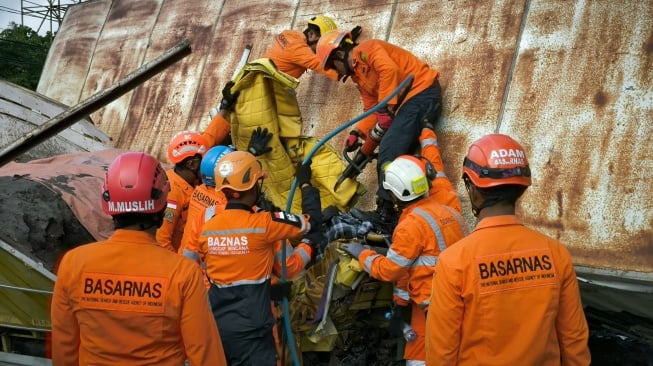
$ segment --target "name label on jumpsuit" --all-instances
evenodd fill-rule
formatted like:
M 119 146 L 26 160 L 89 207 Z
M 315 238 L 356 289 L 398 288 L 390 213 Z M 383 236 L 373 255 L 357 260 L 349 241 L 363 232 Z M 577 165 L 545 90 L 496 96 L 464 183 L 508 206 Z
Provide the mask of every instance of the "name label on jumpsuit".
M 212 255 L 241 255 L 248 254 L 250 251 L 248 245 L 248 236 L 216 236 L 214 237 L 208 237 L 208 253 Z
M 480 291 L 481 294 L 499 291 L 504 291 L 528 287 L 557 284 L 557 276 L 550 249 L 546 248 L 536 250 L 504 253 L 496 255 L 476 258 L 475 263 L 478 270 Z
M 165 303 L 168 287 L 168 279 L 163 277 L 124 275 L 86 272 L 82 274 L 82 282 L 80 298 L 80 306 L 91 309 L 114 310 L 134 312 L 161 313 L 165 312 Z

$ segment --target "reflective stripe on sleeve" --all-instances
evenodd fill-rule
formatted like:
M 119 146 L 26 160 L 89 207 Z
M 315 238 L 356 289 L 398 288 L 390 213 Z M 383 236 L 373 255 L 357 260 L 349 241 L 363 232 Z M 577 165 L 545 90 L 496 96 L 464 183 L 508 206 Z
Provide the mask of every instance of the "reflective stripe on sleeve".
M 441 252 L 446 249 L 446 244 L 439 226 L 433 217 L 425 211 L 420 208 L 417 208 L 412 211 L 422 217 L 429 225 L 434 233 L 435 234 L 438 246 Z

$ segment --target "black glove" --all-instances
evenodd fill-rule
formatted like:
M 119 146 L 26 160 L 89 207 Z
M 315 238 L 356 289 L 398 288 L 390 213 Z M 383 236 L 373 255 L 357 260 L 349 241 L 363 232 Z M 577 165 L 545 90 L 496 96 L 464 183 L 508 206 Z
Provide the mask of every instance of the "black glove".
M 304 184 L 308 183 L 309 185 L 312 176 L 311 161 L 309 161 L 305 164 L 301 163 L 303 162 L 298 163 L 296 170 L 296 175 L 297 185 L 301 188 Z
M 248 147 L 248 151 L 255 156 L 259 156 L 271 151 L 273 149 L 267 146 L 269 142 L 273 136 L 273 134 L 269 132 L 267 128 L 262 129 L 261 127 L 257 127 L 252 133 Z
M 355 42 L 362 32 L 362 27 L 360 26 L 355 26 L 351 31 L 352 41 Z
M 326 242 L 326 238 L 323 231 L 319 227 L 318 229 L 309 231 L 300 242 L 306 243 L 314 249 L 319 248 L 320 250 L 325 246 Z
M 234 81 L 229 81 L 222 90 L 222 94 L 223 98 L 220 104 L 220 110 L 227 110 L 231 111 L 236 103 L 238 97 L 240 92 L 237 92 L 233 94 L 231 93 L 231 89 L 234 85 Z
M 340 211 L 335 205 L 331 205 L 329 206 L 323 210 L 323 221 L 324 223 L 328 223 L 331 219 L 340 213 Z
M 256 206 L 260 209 L 264 211 L 273 212 L 279 212 L 283 211 L 282 209 L 274 205 L 270 200 L 265 197 L 265 194 L 260 194 Z
M 276 301 L 281 301 L 284 297 L 289 298 L 290 298 L 291 290 L 291 283 L 289 282 L 285 282 L 281 283 L 277 283 L 271 286 L 271 300 Z

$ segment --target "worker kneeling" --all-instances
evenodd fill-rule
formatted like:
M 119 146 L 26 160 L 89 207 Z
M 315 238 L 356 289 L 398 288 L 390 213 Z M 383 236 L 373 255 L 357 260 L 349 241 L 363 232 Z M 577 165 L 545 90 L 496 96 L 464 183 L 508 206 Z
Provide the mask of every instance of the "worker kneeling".
M 401 334 L 401 321 L 394 321 L 403 313 L 410 311 L 410 324 L 417 334 L 417 338 L 407 343 L 404 354 L 407 365 L 425 365 L 425 314 L 431 294 L 431 285 L 435 264 L 440 253 L 463 237 L 468 230 L 461 215 L 453 209 L 440 203 L 437 196 L 429 194 L 431 182 L 435 177 L 431 176 L 434 169 L 426 159 L 408 155 L 401 155 L 389 164 L 383 174 L 383 187 L 392 193 L 395 206 L 399 212 L 399 220 L 392 236 L 392 241 L 386 256 L 380 255 L 376 251 L 367 249 L 359 243 L 347 243 L 340 248 L 357 259 L 370 276 L 382 281 L 395 282 L 393 318 L 391 322 L 391 328 L 398 328 L 396 333 Z
M 254 211 L 253 208 L 262 197 L 261 187 L 266 175 L 254 155 L 243 151 L 234 151 L 221 158 L 215 169 L 215 189 L 223 191 L 228 201 L 225 210 L 217 214 L 204 224 L 198 243 L 200 256 L 205 258 L 210 283 L 209 298 L 214 316 L 219 328 L 228 363 L 232 365 L 276 365 L 277 355 L 272 329 L 274 318 L 271 311 L 270 282 L 275 257 L 274 246 L 280 240 L 300 238 L 308 234 L 312 227 L 318 227 L 312 221 L 311 216 L 319 217 L 320 212 L 319 191 L 310 185 L 310 164 L 300 165 L 297 170 L 298 186 L 302 189 L 303 209 L 308 213 L 301 215 L 284 212 Z

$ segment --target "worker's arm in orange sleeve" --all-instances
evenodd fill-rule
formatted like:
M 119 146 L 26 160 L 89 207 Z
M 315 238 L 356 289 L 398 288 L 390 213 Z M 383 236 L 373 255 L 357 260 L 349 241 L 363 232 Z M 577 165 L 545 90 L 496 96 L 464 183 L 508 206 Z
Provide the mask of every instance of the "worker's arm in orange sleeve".
M 321 65 L 321 61 L 304 40 L 304 36 L 302 34 L 301 40 L 297 39 L 293 41 L 292 45 L 289 45 L 286 50 L 286 56 L 288 57 L 288 61 L 305 69 L 311 69 L 333 80 L 338 80 L 338 73 L 334 70 L 324 70 Z
M 183 202 L 185 202 L 183 195 L 184 193 L 173 188 L 168 194 L 166 208 L 164 212 L 164 218 L 161 225 L 156 232 L 156 239 L 159 245 L 171 251 L 176 252 L 172 241 L 176 226 L 181 219 L 183 210 Z
M 197 242 L 199 238 L 201 228 L 204 223 L 204 209 L 201 213 L 188 218 L 184 230 L 180 246 L 178 250 L 178 253 L 197 262 L 199 261 L 198 246 Z
M 569 259 L 571 258 L 566 248 L 561 246 L 561 251 L 565 254 L 562 258 L 567 258 L 560 269 L 562 280 L 562 286 L 560 294 L 559 309 L 556 321 L 556 327 L 560 344 L 562 365 L 590 365 L 590 354 L 588 346 L 588 340 L 589 334 L 587 322 L 582 306 L 578 284 L 573 266 Z
M 394 61 L 380 44 L 376 43 L 369 43 L 371 50 L 361 50 L 361 52 L 367 52 L 367 62 L 377 73 L 379 78 L 378 83 L 377 98 L 376 103 L 377 103 L 383 100 L 393 93 L 397 88 L 402 80 L 400 80 L 401 71 L 399 65 Z M 398 102 L 398 96 L 394 96 L 388 103 L 389 109 L 394 109 Z M 367 49 L 368 44 L 364 45 Z
M 207 127 L 202 134 L 208 145 L 211 147 L 222 144 L 230 133 L 230 124 L 227 118 L 227 110 L 220 110 L 218 114 L 215 115 Z
M 310 261 L 312 253 L 312 249 L 309 245 L 302 243 L 293 248 L 289 241 L 286 240 L 285 248 L 286 252 L 286 275 L 287 279 L 291 279 L 303 271 L 305 267 Z M 277 241 L 275 244 L 275 260 L 273 266 L 273 272 L 277 277 L 281 277 L 282 255 L 283 241 Z
M 188 266 L 187 281 L 183 289 L 183 295 L 184 303 L 180 307 L 181 311 L 180 318 L 180 329 L 187 357 L 191 365 L 227 365 L 219 333 L 207 299 L 207 294 L 202 274 L 198 266 Z
M 377 117 L 374 113 L 364 118 L 355 125 L 355 129 L 361 132 L 364 136 L 368 136 L 370 130 L 373 128 L 377 121 Z
M 368 111 L 391 94 L 399 86 L 399 73 L 398 66 L 392 60 L 384 49 L 379 46 L 375 46 L 367 51 L 367 63 L 371 65 L 379 74 L 379 88 L 373 95 L 361 88 L 359 89 L 364 111 Z M 377 119 L 375 114 L 373 113 L 356 124 L 356 129 L 362 132 L 366 135 L 369 131 L 376 123 Z M 394 108 L 397 102 L 396 96 L 388 102 L 387 107 Z
M 420 135 L 419 139 L 421 147 L 421 155 L 430 162 L 435 170 L 436 175 L 431 184 L 431 188 L 428 195 L 436 196 L 439 203 L 447 206 L 455 210 L 462 215 L 462 206 L 459 198 L 458 193 L 444 171 L 444 165 L 442 159 L 435 132 L 428 128 L 423 128 Z
M 396 228 L 393 234 L 392 242 L 386 256 L 379 255 L 374 250 L 364 250 L 359 257 L 359 261 L 365 270 L 374 278 L 383 281 L 390 282 L 394 282 L 405 276 L 415 260 L 420 254 L 422 250 L 422 245 L 416 242 L 415 237 L 419 237 L 419 233 L 413 230 L 410 226 L 415 226 L 413 221 L 400 223 Z
M 462 287 L 462 273 L 457 269 L 450 267 L 440 258 L 436 265 L 431 294 L 431 299 L 428 309 L 426 325 L 426 365 L 457 365 L 463 319 L 464 305 L 461 297 Z
M 64 284 L 68 281 L 67 270 L 71 266 L 65 255 L 61 263 L 57 281 L 55 281 L 54 292 L 52 297 L 51 310 L 52 334 L 52 357 L 53 365 L 79 365 L 79 356 L 80 338 L 79 325 L 73 311 L 66 288 Z
M 437 137 L 434 131 L 428 128 L 423 128 L 419 137 L 419 141 L 421 146 L 421 155 L 429 161 L 433 166 L 437 173 L 440 173 L 444 171 L 444 166 L 439 148 L 438 146 Z
M 393 290 L 393 299 L 394 303 L 400 306 L 405 306 L 409 305 L 410 299 L 410 295 L 408 289 L 409 276 L 407 272 L 395 282 Z

